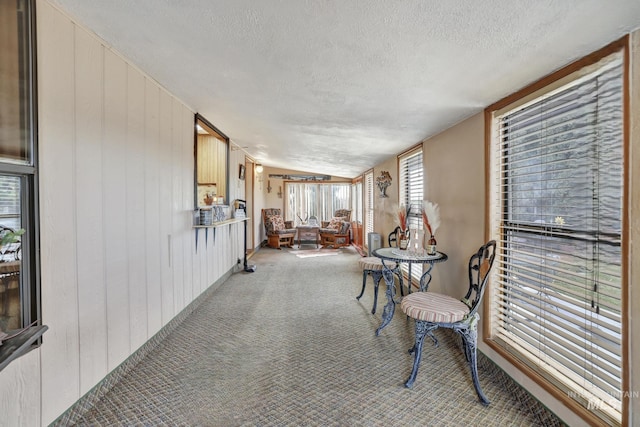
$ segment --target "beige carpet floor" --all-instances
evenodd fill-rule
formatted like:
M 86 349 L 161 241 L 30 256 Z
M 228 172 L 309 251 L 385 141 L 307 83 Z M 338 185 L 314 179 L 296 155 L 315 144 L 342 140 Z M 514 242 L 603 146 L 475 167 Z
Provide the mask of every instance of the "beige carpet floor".
M 299 257 L 301 251 L 263 248 L 249 262 L 258 266 L 255 273 L 237 272 L 207 297 L 205 301 L 86 413 L 76 420 L 78 425 L 106 426 L 119 425 L 252 426 L 519 426 L 562 425 L 559 421 L 485 358 L 481 357 L 479 372 L 481 385 L 492 404 L 486 408 L 479 403 L 462 353 L 454 336 L 447 331 L 438 331 L 439 348 L 425 341 L 422 365 L 414 389 L 406 389 L 402 384 L 411 371 L 412 358 L 407 351 L 413 341 L 413 324 L 398 310 L 389 326 L 375 337 L 385 299 L 381 288 L 378 311 L 372 316 L 373 287 L 370 281 L 360 302 L 355 299 L 361 288 L 362 274 L 357 262 L 359 255 L 352 247 L 335 251 L 338 256 L 317 256 Z

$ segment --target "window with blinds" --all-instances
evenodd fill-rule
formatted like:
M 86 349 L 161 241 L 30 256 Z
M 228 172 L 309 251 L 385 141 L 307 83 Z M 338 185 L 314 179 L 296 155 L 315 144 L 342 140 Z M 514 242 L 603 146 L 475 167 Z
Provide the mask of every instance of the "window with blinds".
M 422 145 L 410 151 L 402 154 L 398 156 L 399 166 L 399 203 L 407 206 L 411 206 L 411 210 L 407 220 L 407 226 L 411 229 L 422 229 L 423 225 L 421 217 L 424 196 L 423 171 L 423 162 Z M 422 264 L 409 264 L 411 271 L 412 284 L 418 283 L 422 274 Z M 402 268 L 405 274 L 409 274 L 407 265 L 403 263 Z
M 351 203 L 351 184 L 347 183 L 307 183 L 285 182 L 286 206 L 285 219 L 295 221 L 297 225 L 310 216 L 315 216 L 321 221 L 328 221 L 334 216 L 334 212 L 339 209 L 350 209 Z
M 514 107 L 508 106 L 493 114 L 492 161 L 490 165 L 492 178 L 491 229 L 499 244 L 492 280 L 491 307 L 491 339 L 560 390 L 563 396 L 576 402 L 607 423 L 621 424 L 622 386 L 622 240 L 623 156 L 624 151 L 623 120 L 624 66 L 622 53 L 618 51 L 567 76 L 550 91 Z
M 374 178 L 373 171 L 370 171 L 364 174 L 364 186 L 365 208 L 365 230 L 364 234 L 365 238 L 365 244 L 367 244 L 367 237 L 370 233 L 374 232 Z

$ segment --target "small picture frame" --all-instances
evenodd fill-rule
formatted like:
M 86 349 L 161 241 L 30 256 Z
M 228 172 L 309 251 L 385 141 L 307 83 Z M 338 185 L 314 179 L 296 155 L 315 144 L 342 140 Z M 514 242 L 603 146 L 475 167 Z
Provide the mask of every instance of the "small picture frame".
M 239 178 L 240 180 L 244 180 L 245 178 L 245 166 L 242 164 L 240 164 L 239 167 Z

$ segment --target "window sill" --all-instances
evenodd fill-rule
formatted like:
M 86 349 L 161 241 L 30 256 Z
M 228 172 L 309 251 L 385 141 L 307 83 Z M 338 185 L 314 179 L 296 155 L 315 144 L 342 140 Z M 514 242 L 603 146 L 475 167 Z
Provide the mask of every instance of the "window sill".
M 45 324 L 40 326 L 32 326 L 19 335 L 2 342 L 0 346 L 0 371 L 2 371 L 9 363 L 27 353 L 33 348 L 32 344 L 41 337 L 48 328 Z

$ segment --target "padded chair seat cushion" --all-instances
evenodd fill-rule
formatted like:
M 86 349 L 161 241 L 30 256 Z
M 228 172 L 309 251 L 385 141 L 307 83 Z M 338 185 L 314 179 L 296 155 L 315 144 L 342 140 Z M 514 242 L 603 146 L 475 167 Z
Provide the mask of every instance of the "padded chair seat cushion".
M 280 229 L 282 230 L 277 230 L 272 232 L 271 234 L 275 234 L 279 235 L 286 234 L 296 234 L 296 229 Z
M 381 259 L 377 257 L 365 257 L 359 259 L 359 263 L 360 267 L 364 270 L 374 270 L 374 271 L 378 270 L 383 271 L 383 265 Z M 391 262 L 386 262 L 387 266 L 391 269 L 395 269 L 397 263 Z
M 462 321 L 469 312 L 469 307 L 462 302 L 452 297 L 446 295 L 430 292 L 416 292 L 404 297 L 401 302 L 401 308 L 404 313 L 410 317 L 418 320 L 436 323 L 452 323 Z
M 338 231 L 340 231 L 336 229 L 324 228 L 320 228 L 319 231 L 322 234 L 338 234 Z

